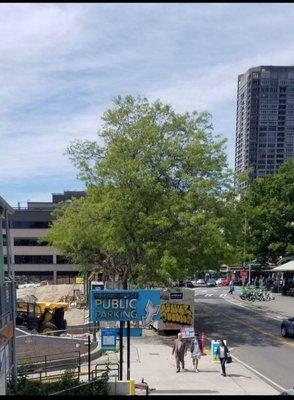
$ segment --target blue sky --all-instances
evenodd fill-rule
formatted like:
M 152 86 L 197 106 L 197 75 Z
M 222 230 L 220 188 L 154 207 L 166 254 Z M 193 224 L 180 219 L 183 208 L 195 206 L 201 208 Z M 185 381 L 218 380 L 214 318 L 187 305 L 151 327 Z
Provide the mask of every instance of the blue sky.
M 52 192 L 80 189 L 84 186 L 76 179 L 76 171 L 64 153 L 65 149 L 71 141 L 78 138 L 96 139 L 102 114 L 116 95 L 145 95 L 151 100 L 160 99 L 171 104 L 177 111 L 206 110 L 212 112 L 215 131 L 228 139 L 227 150 L 229 166 L 233 167 L 234 153 L 237 76 L 253 66 L 262 65 L 294 65 L 294 4 L 175 4 L 160 3 L 148 4 L 69 4 L 9 4 L 1 3 L 0 9 L 0 195 L 15 207 L 19 201 L 23 207 L 27 201 L 50 201 Z

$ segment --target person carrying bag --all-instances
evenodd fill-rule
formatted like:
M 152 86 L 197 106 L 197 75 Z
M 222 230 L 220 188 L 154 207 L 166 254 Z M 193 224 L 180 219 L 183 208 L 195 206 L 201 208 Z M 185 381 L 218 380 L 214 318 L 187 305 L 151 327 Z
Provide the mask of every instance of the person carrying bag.
M 224 341 L 222 338 L 219 342 L 219 344 L 216 351 L 216 354 L 219 358 L 221 366 L 222 371 L 221 375 L 226 376 L 226 372 L 225 363 L 230 363 L 232 362 L 232 358 L 230 355 L 228 348 L 224 342 Z

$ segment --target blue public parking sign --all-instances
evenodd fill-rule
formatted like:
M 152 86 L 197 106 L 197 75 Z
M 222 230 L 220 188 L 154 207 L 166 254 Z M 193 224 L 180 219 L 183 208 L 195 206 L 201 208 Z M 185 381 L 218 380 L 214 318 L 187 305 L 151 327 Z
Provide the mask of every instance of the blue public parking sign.
M 160 297 L 160 290 L 112 290 L 96 291 L 94 290 L 90 292 L 90 319 L 93 321 L 142 321 L 143 325 L 148 325 L 153 321 L 159 319 Z

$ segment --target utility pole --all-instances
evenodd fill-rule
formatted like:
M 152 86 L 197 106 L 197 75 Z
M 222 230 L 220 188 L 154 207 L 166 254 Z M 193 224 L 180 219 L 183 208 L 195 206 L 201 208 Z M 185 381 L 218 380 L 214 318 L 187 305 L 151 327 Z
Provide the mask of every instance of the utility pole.
M 249 285 L 251 285 L 251 260 L 249 263 Z
M 246 262 L 245 258 L 246 254 L 246 246 L 247 230 L 247 218 L 246 211 L 245 209 L 244 225 L 244 238 L 243 253 L 243 257 L 244 263 Z
M 11 303 L 13 329 L 12 346 L 12 374 L 13 378 L 12 379 L 13 385 L 16 385 L 17 379 L 17 373 L 16 350 L 16 295 L 15 276 L 11 261 L 11 246 L 10 233 L 8 215 L 8 210 L 5 210 L 5 221 L 6 243 L 7 265 L 8 276 L 11 283 L 11 287 L 12 305 Z

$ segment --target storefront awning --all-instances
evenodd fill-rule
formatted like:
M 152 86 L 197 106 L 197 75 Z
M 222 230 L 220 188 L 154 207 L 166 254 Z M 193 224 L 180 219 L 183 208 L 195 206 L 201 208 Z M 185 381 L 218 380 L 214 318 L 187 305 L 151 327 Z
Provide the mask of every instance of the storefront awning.
M 272 272 L 294 272 L 294 260 L 292 260 L 280 266 L 276 267 L 272 269 Z

